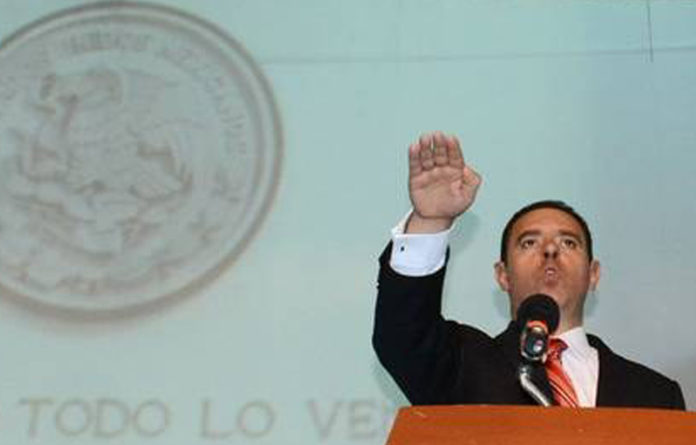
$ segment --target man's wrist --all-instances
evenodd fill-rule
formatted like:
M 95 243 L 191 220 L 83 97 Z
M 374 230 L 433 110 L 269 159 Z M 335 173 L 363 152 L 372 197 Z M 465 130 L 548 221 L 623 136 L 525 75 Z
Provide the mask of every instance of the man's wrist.
M 393 246 L 390 261 L 391 268 L 399 274 L 407 276 L 423 276 L 431 274 L 442 268 L 445 262 L 449 235 L 451 228 L 435 233 L 405 233 L 405 227 L 413 212 L 412 210 L 391 230 Z
M 454 218 L 434 218 L 424 217 L 420 215 L 415 211 L 413 211 L 407 221 L 405 227 L 405 233 L 413 234 L 422 233 L 439 233 L 448 230 L 452 225 Z

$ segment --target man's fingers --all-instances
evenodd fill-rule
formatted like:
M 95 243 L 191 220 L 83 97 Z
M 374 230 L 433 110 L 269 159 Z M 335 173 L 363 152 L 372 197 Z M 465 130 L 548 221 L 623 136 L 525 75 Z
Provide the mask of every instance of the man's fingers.
M 464 168 L 465 165 L 458 139 L 454 136 L 448 136 L 440 131 L 430 133 L 425 133 L 421 135 L 417 141 L 409 146 L 409 161 L 410 175 L 414 176 L 431 169 L 437 167 L 451 166 L 457 168 Z
M 433 142 L 432 136 L 428 134 L 420 136 L 419 143 L 420 147 L 419 148 L 420 160 L 422 169 L 427 170 L 434 168 L 433 152 L 432 148 Z
M 410 176 L 415 176 L 421 173 L 423 169 L 421 165 L 420 154 L 420 143 L 414 143 L 409 146 L 409 172 Z
M 454 136 L 449 136 L 446 138 L 447 156 L 450 164 L 456 167 L 464 167 L 464 161 L 460 146 L 459 140 Z
M 433 156 L 434 162 L 436 166 L 444 166 L 448 164 L 448 158 L 446 144 L 447 143 L 446 138 L 442 132 L 439 131 L 434 133 L 433 138 Z
M 418 141 L 419 145 L 420 143 L 421 149 L 428 148 L 432 148 L 432 135 L 429 133 L 425 133 L 420 136 Z

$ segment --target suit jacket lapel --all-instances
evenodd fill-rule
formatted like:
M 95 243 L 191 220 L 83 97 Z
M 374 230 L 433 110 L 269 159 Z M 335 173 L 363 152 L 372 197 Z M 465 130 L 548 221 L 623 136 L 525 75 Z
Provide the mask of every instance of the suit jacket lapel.
M 617 369 L 613 352 L 597 337 L 592 335 L 588 335 L 589 343 L 598 351 L 599 369 L 596 406 L 610 406 L 614 405 L 621 400 L 625 400 L 626 396 L 624 389 L 624 376 Z

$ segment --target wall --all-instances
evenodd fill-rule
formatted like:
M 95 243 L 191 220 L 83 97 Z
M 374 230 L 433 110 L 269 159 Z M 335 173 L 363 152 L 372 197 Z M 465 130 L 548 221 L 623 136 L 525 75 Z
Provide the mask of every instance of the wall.
M 9 443 L 211 444 L 216 443 L 383 443 L 395 408 L 407 403 L 377 362 L 370 344 L 378 255 L 388 239 L 390 229 L 409 209 L 406 184 L 408 144 L 423 131 L 438 129 L 460 136 L 466 157 L 485 178 L 477 202 L 457 226 L 444 303 L 445 315 L 496 333 L 507 324 L 507 301 L 491 279 L 499 235 L 506 220 L 520 206 L 542 197 L 566 200 L 587 216 L 604 272 L 599 290 L 589 297 L 586 325 L 618 351 L 680 380 L 690 408 L 696 407 L 695 238 L 693 234 L 696 151 L 696 4 L 688 1 L 414 1 L 159 1 L 175 11 L 108 7 L 113 14 L 130 14 L 121 23 L 105 22 L 94 29 L 122 36 L 118 43 L 92 40 L 79 28 L 95 15 L 88 9 L 50 17 L 58 10 L 92 4 L 79 1 L 0 0 L 0 162 L 2 166 L 0 236 L 0 438 Z

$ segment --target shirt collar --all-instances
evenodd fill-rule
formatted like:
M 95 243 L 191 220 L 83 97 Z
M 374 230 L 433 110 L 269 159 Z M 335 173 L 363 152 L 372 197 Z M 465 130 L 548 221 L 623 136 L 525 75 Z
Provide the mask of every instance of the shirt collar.
M 593 347 L 589 344 L 586 333 L 583 327 L 581 326 L 564 332 L 556 337 L 564 341 L 568 347 L 568 351 L 574 354 L 577 354 L 584 357 L 590 357 L 593 351 Z

